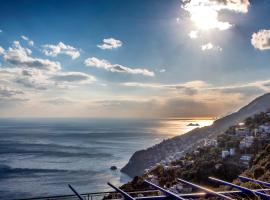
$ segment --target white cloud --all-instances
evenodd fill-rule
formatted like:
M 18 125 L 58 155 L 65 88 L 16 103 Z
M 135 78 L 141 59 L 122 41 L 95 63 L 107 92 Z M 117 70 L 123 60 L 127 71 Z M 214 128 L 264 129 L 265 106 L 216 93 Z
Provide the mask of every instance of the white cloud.
M 166 72 L 166 69 L 162 69 L 158 72 L 162 73 Z
M 18 84 L 20 84 L 27 88 L 41 90 L 45 90 L 49 88 L 49 87 L 53 85 L 53 82 L 48 80 L 48 78 L 50 75 L 43 72 L 43 71 L 35 69 L 22 69 L 19 76 L 15 77 L 14 82 Z
M 23 35 L 21 37 L 23 40 L 27 41 L 30 46 L 34 46 L 34 41 L 31 40 L 27 37 Z
M 3 47 L 0 46 L 0 55 L 3 55 L 5 51 Z
M 21 87 L 29 89 L 45 90 L 46 89 L 53 85 L 53 82 L 48 80 L 48 77 L 52 74 L 48 73 L 47 73 L 42 70 L 35 69 L 29 68 L 22 68 L 17 67 L 13 68 L 0 68 L 0 79 L 4 79 L 5 81 L 11 85 L 16 85 L 16 87 Z
M 49 61 L 51 60 L 31 57 L 32 52 L 30 49 L 24 48 L 22 47 L 18 41 L 14 41 L 11 48 L 10 46 L 6 52 L 5 50 L 4 57 L 5 61 L 6 61 L 16 67 L 20 67 L 33 68 L 42 70 L 46 70 L 48 72 L 55 72 L 60 70 L 61 66 L 59 62 Z
M 123 43 L 119 40 L 112 38 L 106 38 L 108 39 L 103 39 L 103 44 L 97 45 L 97 47 L 99 47 L 101 49 L 113 49 L 121 47 Z
M 191 31 L 190 30 L 189 36 L 191 39 L 195 39 L 198 38 L 198 31 L 193 31 L 195 30 Z
M 201 45 L 201 50 L 203 51 L 214 50 L 218 51 L 222 51 L 222 48 L 218 46 L 216 46 L 211 43 L 206 43 L 208 44 Z
M 255 33 L 253 33 L 251 41 L 251 43 L 254 47 L 255 48 L 261 50 L 265 50 L 270 49 L 270 30 L 260 30 L 259 32 Z
M 60 54 L 64 54 L 69 56 L 73 59 L 79 58 L 80 54 L 79 50 L 72 46 L 64 44 L 63 42 L 59 42 L 57 45 L 47 44 L 43 45 L 43 52 L 45 55 L 55 57 Z
M 0 28 L 0 33 L 2 33 L 3 32 Z
M 247 13 L 250 4 L 249 0 L 182 0 L 183 3 L 182 8 L 188 12 L 190 16 L 190 20 L 199 28 L 197 29 L 206 30 L 213 29 L 226 30 L 228 29 L 233 25 L 229 22 L 225 21 L 221 21 L 219 18 L 219 12 L 223 10 L 233 11 L 243 13 Z
M 93 57 L 89 58 L 87 58 L 84 63 L 85 63 L 86 66 L 100 68 L 107 70 L 107 71 L 124 73 L 135 74 L 140 74 L 146 76 L 153 76 L 155 75 L 153 71 L 150 71 L 146 69 L 140 68 L 136 68 L 134 69 L 117 64 L 112 64 L 108 61 L 103 59 L 100 59 Z
M 243 96 L 247 96 L 263 94 L 263 93 L 270 92 L 270 80 L 258 81 L 251 82 L 240 84 L 221 86 L 216 86 L 200 80 L 195 80 L 197 81 L 192 81 L 183 83 L 173 84 L 148 83 L 132 82 L 121 83 L 121 85 L 128 87 L 136 87 L 146 89 L 146 88 L 151 89 L 156 89 L 154 90 L 160 89 L 168 92 L 169 91 L 175 91 L 179 92 L 188 96 L 200 95 L 201 99 L 208 98 L 207 96 L 219 94 L 219 95 L 234 94 L 240 95 Z
M 91 82 L 96 81 L 96 78 L 93 76 L 85 73 L 79 72 L 61 72 L 51 77 L 50 79 L 55 81 L 59 83 L 93 83 Z
M 5 86 L 0 86 L 0 97 L 3 98 L 11 97 L 15 96 L 19 94 L 23 94 L 23 92 L 19 90 L 16 89 L 12 89 Z
M 212 43 L 209 43 L 202 45 L 201 48 L 203 51 L 209 50 L 214 48 L 213 44 Z
M 57 106 L 65 105 L 66 104 L 71 104 L 75 102 L 67 98 L 57 97 L 59 98 L 48 99 L 43 102 Z

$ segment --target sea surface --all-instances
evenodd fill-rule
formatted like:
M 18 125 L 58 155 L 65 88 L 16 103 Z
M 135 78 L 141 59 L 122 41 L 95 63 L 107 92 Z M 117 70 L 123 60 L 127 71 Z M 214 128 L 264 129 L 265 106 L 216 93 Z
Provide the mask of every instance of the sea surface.
M 191 119 L 81 119 L 0 119 L 0 199 L 10 199 L 69 194 L 73 194 L 66 184 L 72 184 L 80 193 L 89 192 L 111 191 L 106 184 L 108 181 L 119 186 L 131 179 L 127 176 L 119 171 L 128 161 L 130 157 L 135 151 L 147 148 L 162 141 L 164 139 L 183 134 L 196 127 L 192 126 L 186 126 L 190 123 L 199 123 L 200 126 L 210 125 L 213 120 Z M 112 172 L 109 168 L 113 165 L 117 166 L 118 170 Z

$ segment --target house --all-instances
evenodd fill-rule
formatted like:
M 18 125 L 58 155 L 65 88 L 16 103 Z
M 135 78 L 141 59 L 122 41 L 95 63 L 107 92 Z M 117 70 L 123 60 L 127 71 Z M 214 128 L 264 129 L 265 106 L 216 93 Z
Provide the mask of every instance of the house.
M 216 139 L 205 139 L 204 142 L 204 146 L 207 147 L 214 146 L 212 147 L 217 147 L 218 143 Z
M 244 137 L 240 142 L 239 147 L 241 149 L 250 148 L 254 142 L 254 137 L 252 136 L 248 136 Z
M 222 159 L 223 159 L 230 155 L 230 152 L 227 150 L 223 150 L 222 153 Z
M 241 156 L 240 159 L 240 163 L 246 166 L 249 166 L 250 161 L 252 157 L 253 156 L 249 154 L 245 154 Z
M 236 126 L 235 127 L 235 135 L 237 136 L 241 136 L 250 135 L 250 130 L 246 127 L 244 123 L 240 123 Z
M 261 133 L 265 133 L 270 134 L 270 125 L 268 124 L 263 124 L 265 125 L 261 125 L 258 127 L 258 131 Z
M 235 148 L 230 148 L 229 153 L 230 156 L 234 156 L 235 154 Z

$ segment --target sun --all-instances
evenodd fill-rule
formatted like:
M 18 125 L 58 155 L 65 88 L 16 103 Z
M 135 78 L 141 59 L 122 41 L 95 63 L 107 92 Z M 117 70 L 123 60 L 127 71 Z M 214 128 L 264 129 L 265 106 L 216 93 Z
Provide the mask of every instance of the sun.
M 196 25 L 198 29 L 203 30 L 217 29 L 221 30 L 225 30 L 229 28 L 230 28 L 231 24 L 227 22 L 225 22 L 219 21 L 218 16 L 218 12 L 214 9 L 211 7 L 203 6 L 199 6 L 197 7 L 193 7 L 191 12 L 191 16 L 190 18 L 192 22 Z
M 189 12 L 190 18 L 190 20 L 194 23 L 198 30 L 209 31 L 207 30 L 214 29 L 225 30 L 230 28 L 232 25 L 228 22 L 219 21 L 218 14 L 221 9 L 221 7 L 208 0 L 198 0 L 196 1 L 190 1 L 186 4 L 182 6 L 183 9 Z

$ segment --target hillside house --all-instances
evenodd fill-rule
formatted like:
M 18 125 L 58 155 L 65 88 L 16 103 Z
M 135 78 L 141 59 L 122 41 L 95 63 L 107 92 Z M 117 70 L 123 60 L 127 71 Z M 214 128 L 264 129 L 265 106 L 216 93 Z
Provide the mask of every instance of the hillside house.
M 218 145 L 218 143 L 216 139 L 205 139 L 204 142 L 204 146 L 207 147 L 217 147 Z
M 252 134 L 251 133 L 249 129 L 244 125 L 239 125 L 235 127 L 235 135 L 238 136 L 244 136 Z
M 253 156 L 249 154 L 245 154 L 241 156 L 239 161 L 240 161 L 241 164 L 247 167 L 249 166 L 250 161 L 252 157 Z
M 230 155 L 230 152 L 227 150 L 223 150 L 221 153 L 221 155 L 222 159 L 223 159 Z
M 244 137 L 240 142 L 239 147 L 241 149 L 250 148 L 254 142 L 254 137 L 252 136 L 248 136 Z
M 258 128 L 258 132 L 263 133 L 270 134 L 270 124 L 268 123 L 266 124 L 260 125 Z

